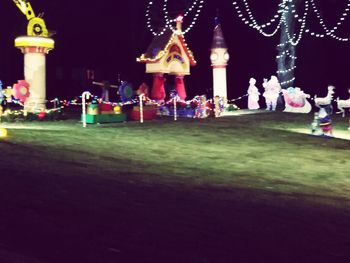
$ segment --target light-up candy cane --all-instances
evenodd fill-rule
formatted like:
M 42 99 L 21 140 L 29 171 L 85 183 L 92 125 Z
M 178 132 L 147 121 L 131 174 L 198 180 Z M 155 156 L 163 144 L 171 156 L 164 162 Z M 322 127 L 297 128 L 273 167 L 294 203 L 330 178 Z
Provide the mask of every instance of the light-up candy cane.
M 145 96 L 145 94 L 143 93 L 139 95 L 139 99 L 140 111 L 140 123 L 143 123 L 143 99 Z
M 177 95 L 175 95 L 173 99 L 174 103 L 174 121 L 178 120 L 177 119 Z
M 91 95 L 92 94 L 88 91 L 86 91 L 82 93 L 82 116 L 83 126 L 85 129 L 86 125 L 86 99 L 90 99 L 89 98 Z

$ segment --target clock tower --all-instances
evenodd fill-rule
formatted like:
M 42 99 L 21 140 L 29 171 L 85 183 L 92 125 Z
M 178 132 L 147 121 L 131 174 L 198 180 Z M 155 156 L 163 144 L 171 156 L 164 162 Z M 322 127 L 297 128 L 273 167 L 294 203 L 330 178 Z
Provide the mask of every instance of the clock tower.
M 227 63 L 229 59 L 229 55 L 227 51 L 227 47 L 223 35 L 220 22 L 216 16 L 215 21 L 215 25 L 212 44 L 211 49 L 211 53 L 210 58 L 213 71 L 213 97 L 218 96 L 224 98 L 225 103 L 227 100 L 227 84 L 226 69 Z

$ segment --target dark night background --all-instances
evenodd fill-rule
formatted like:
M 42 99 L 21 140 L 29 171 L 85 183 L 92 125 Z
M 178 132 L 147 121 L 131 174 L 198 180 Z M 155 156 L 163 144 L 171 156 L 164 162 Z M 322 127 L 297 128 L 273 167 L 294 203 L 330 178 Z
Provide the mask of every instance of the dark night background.
M 49 30 L 58 32 L 53 37 L 56 42 L 56 48 L 47 56 L 47 99 L 56 97 L 70 99 L 87 89 L 98 92 L 97 88 L 91 88 L 86 79 L 86 69 L 95 69 L 95 80 L 108 80 L 112 83 L 116 82 L 119 73 L 122 79 L 130 81 L 136 89 L 144 80 L 151 86 L 151 77 L 144 73 L 145 65 L 136 62 L 136 58 L 145 51 L 152 38 L 152 34 L 146 28 L 145 12 L 148 1 L 142 0 L 114 1 L 110 0 L 98 1 L 56 1 L 30 0 L 32 6 L 37 15 L 41 12 L 45 12 L 44 19 Z M 276 73 L 275 57 L 279 34 L 272 38 L 267 38 L 242 23 L 236 14 L 230 0 L 207 0 L 198 21 L 193 29 L 184 36 L 198 63 L 192 70 L 192 75 L 185 78 L 188 98 L 203 93 L 212 86 L 212 74 L 209 57 L 215 13 L 218 8 L 223 30 L 230 53 L 230 61 L 227 69 L 228 95 L 231 99 L 245 94 L 250 76 L 257 78 L 259 90 L 263 79 Z M 349 59 L 350 43 L 337 41 L 332 39 L 317 39 L 305 34 L 297 50 L 296 84 L 310 94 L 326 95 L 327 85 L 333 83 L 336 87 L 336 96 L 348 98 L 347 90 L 350 86 L 350 63 Z M 26 34 L 27 20 L 11 0 L 2 0 L 0 4 L 0 33 L 0 78 L 6 87 L 23 78 L 23 55 L 13 45 L 15 37 Z M 318 2 L 327 24 L 333 25 L 344 9 L 347 1 L 343 0 L 323 0 Z M 254 1 L 249 1 L 258 21 L 265 22 L 276 12 L 278 1 Z M 156 0 L 152 10 L 153 26 L 156 27 L 162 16 L 158 11 L 162 5 L 163 1 Z M 182 0 L 178 1 L 169 1 L 169 7 L 176 12 L 189 5 L 191 1 Z M 350 21 L 346 21 L 338 34 L 345 37 L 350 36 Z M 316 30 L 321 27 L 312 19 L 308 21 L 312 29 Z M 183 27 L 188 27 L 185 20 Z

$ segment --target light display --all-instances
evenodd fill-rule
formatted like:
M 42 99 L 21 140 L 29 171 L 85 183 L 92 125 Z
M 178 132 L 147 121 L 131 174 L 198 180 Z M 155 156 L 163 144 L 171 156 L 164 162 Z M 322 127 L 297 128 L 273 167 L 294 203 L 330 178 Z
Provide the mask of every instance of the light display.
M 160 31 L 158 33 L 157 31 L 153 29 L 151 19 L 150 10 L 154 3 L 155 2 L 151 0 L 148 4 L 146 10 L 147 27 L 151 33 L 155 36 L 159 36 L 165 33 L 165 31 L 169 28 L 175 31 L 178 29 L 172 27 L 172 22 L 176 21 L 176 19 L 171 19 L 169 16 L 168 5 L 168 1 L 170 0 L 164 0 L 163 3 L 163 7 L 164 25 Z M 192 11 L 196 9 L 195 13 L 191 22 L 189 26 L 184 30 L 182 30 L 181 34 L 185 34 L 187 33 L 193 28 L 197 21 L 201 11 L 204 5 L 204 0 L 194 0 L 192 4 L 188 9 L 184 11 L 184 15 L 183 16 L 184 18 L 188 16 Z
M 278 5 L 278 9 L 275 15 L 267 23 L 261 24 L 257 22 L 249 5 L 248 0 L 242 0 L 245 10 L 244 12 L 241 7 L 241 6 L 237 0 L 232 3 L 237 14 L 244 24 L 246 24 L 250 27 L 256 29 L 258 32 L 267 37 L 271 37 L 277 33 L 280 28 L 282 23 L 286 23 L 283 15 L 287 12 L 293 13 L 297 23 L 300 25 L 299 33 L 295 35 L 291 35 L 287 28 L 288 39 L 291 44 L 296 45 L 299 43 L 304 33 L 308 33 L 312 36 L 320 38 L 326 37 L 330 37 L 340 41 L 349 41 L 350 39 L 349 37 L 340 37 L 334 34 L 343 23 L 346 19 L 349 13 L 350 9 L 350 0 L 347 0 L 347 3 L 342 14 L 338 19 L 336 26 L 332 27 L 327 26 L 321 15 L 321 13 L 317 7 L 315 0 L 304 0 L 304 10 L 303 14 L 301 18 L 293 3 L 290 8 L 286 6 L 287 2 L 293 2 L 289 0 L 284 0 Z M 310 3 L 314 15 L 317 17 L 319 23 L 324 31 L 324 33 L 316 33 L 311 30 L 306 24 L 307 18 L 311 15 L 310 8 Z M 276 27 L 272 30 L 272 33 L 268 33 L 263 30 L 271 27 L 275 23 L 277 23 Z
M 182 24 L 183 16 L 179 15 L 176 20 L 176 31 L 169 28 L 165 30 L 163 35 L 156 35 L 153 39 L 146 52 L 136 59 L 140 62 L 146 63 L 146 73 L 150 73 L 153 74 L 153 81 L 151 94 L 151 98 L 160 102 L 164 102 L 166 95 L 164 83 L 165 81 L 165 74 L 175 75 L 175 88 L 181 100 L 185 100 L 187 95 L 186 93 L 184 81 L 184 76 L 190 74 L 190 66 L 196 65 L 196 62 L 190 49 L 189 49 L 182 32 Z
M 296 68 L 295 64 L 296 56 L 287 50 L 294 50 L 293 46 L 297 46 L 300 42 L 304 34 L 307 33 L 312 36 L 318 38 L 330 37 L 336 40 L 345 42 L 350 41 L 350 37 L 347 36 L 343 37 L 337 35 L 336 32 L 342 25 L 349 13 L 350 9 L 350 0 L 346 0 L 346 6 L 337 21 L 336 25 L 332 27 L 327 25 L 323 19 L 321 13 L 318 8 L 315 0 L 304 0 L 301 5 L 303 10 L 301 14 L 299 14 L 295 4 L 292 0 L 284 0 L 279 3 L 276 13 L 273 16 L 267 23 L 259 24 L 255 18 L 248 2 L 248 0 L 241 0 L 232 2 L 235 11 L 243 23 L 256 30 L 264 36 L 267 37 L 272 37 L 281 29 L 285 35 L 285 39 L 281 37 L 281 42 L 283 42 L 276 46 L 281 53 L 277 56 L 278 66 L 277 74 L 282 81 L 279 83 L 284 87 L 289 87 L 295 81 L 294 72 Z M 315 16 L 323 31 L 324 32 L 317 32 L 312 31 L 308 22 L 311 16 Z M 295 28 L 290 28 L 289 25 L 295 25 Z

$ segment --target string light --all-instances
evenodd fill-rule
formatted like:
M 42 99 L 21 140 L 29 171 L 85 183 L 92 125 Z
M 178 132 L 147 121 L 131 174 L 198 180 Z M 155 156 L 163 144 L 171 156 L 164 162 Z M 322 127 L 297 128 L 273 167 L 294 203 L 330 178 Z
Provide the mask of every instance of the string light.
M 190 24 L 187 28 L 188 29 L 183 30 L 182 33 L 183 35 L 187 33 L 193 28 L 197 21 L 201 11 L 204 5 L 204 0 L 195 0 L 191 6 L 185 13 L 183 16 L 184 18 L 187 17 L 190 12 L 194 9 L 197 4 L 198 6 L 198 7 Z M 172 27 L 171 23 L 175 21 L 175 19 L 170 19 L 168 15 L 169 14 L 167 5 L 168 1 L 169 0 L 164 0 L 163 6 L 163 10 L 164 16 L 166 22 L 166 26 L 170 28 L 172 31 L 176 31 L 176 29 Z
M 310 0 L 313 11 L 318 19 L 321 26 L 325 32 L 325 34 L 317 33 L 314 32 L 309 29 L 306 30 L 307 33 L 318 38 L 323 38 L 327 36 L 331 37 L 336 40 L 345 42 L 350 41 L 350 38 L 345 38 L 339 37 L 334 34 L 339 28 L 343 23 L 348 15 L 349 14 L 350 0 L 348 0 L 347 6 L 344 10 L 341 16 L 336 24 L 333 28 L 329 30 L 324 21 L 319 10 L 318 9 L 314 0 Z
M 174 19 L 170 19 L 169 17 L 169 13 L 167 3 L 168 5 L 168 0 L 164 0 L 163 5 L 163 9 L 164 25 L 161 31 L 160 32 L 156 32 L 152 27 L 150 11 L 152 6 L 153 6 L 154 2 L 152 1 L 149 2 L 146 9 L 146 21 L 148 30 L 155 36 L 159 36 L 165 33 L 167 29 L 171 29 L 172 31 L 176 31 L 176 28 L 173 27 L 172 24 L 176 20 Z M 187 33 L 193 28 L 197 21 L 204 5 L 204 0 L 194 0 L 192 4 L 185 12 L 183 16 L 184 17 L 186 17 L 197 7 L 192 20 L 187 28 L 182 33 L 183 35 Z
M 294 80 L 295 82 L 295 77 L 294 77 L 291 79 L 280 83 L 280 85 L 286 85 L 293 82 Z
M 296 9 L 294 4 L 291 5 L 291 9 L 286 8 L 287 11 L 283 13 L 282 18 L 285 27 L 285 31 L 287 35 L 289 42 L 291 45 L 296 46 L 298 45 L 302 37 L 303 33 L 305 29 L 306 23 L 306 19 L 308 15 L 309 5 L 309 0 L 305 0 L 305 5 L 303 17 L 300 21 L 301 22 L 301 26 L 299 31 L 298 38 L 297 37 L 295 41 L 295 34 L 292 36 L 290 35 L 289 28 L 288 24 L 286 20 L 286 13 L 288 12 L 295 13 L 297 14 L 293 16 L 296 18 L 298 17 Z
M 300 42 L 304 34 L 307 33 L 318 38 L 330 37 L 339 41 L 347 42 L 350 41 L 350 37 L 338 37 L 335 33 L 344 22 L 349 14 L 350 8 L 350 0 L 347 0 L 347 4 L 342 14 L 338 19 L 336 25 L 332 27 L 327 26 L 322 17 L 321 14 L 316 5 L 315 0 L 304 0 L 304 11 L 301 18 L 297 11 L 296 6 L 293 2 L 293 0 L 283 0 L 278 6 L 277 13 L 268 22 L 259 25 L 254 16 L 248 3 L 248 0 L 240 0 L 246 10 L 243 12 L 240 5 L 237 0 L 232 3 L 237 14 L 243 23 L 256 30 L 263 35 L 267 37 L 273 37 L 282 26 L 287 37 L 287 41 L 284 42 L 277 45 L 277 49 L 282 49 L 288 45 L 297 46 Z M 292 73 L 297 68 L 294 64 L 297 57 L 290 54 L 288 50 L 276 56 L 276 59 L 290 58 L 292 61 L 292 67 L 282 70 L 277 70 L 277 75 L 284 75 Z M 312 12 L 317 17 L 318 21 L 325 33 L 316 33 L 310 30 L 307 26 L 307 21 Z M 289 22 L 286 17 L 296 19 L 296 25 L 299 25 L 299 30 L 296 30 L 289 28 Z M 272 33 L 267 33 L 265 29 L 270 28 L 277 20 L 278 22 L 274 29 L 273 28 Z M 279 83 L 284 86 L 293 82 L 296 79 L 294 78 Z M 311 10 L 309 9 L 311 4 Z
M 244 12 L 241 9 L 239 4 L 235 1 L 232 3 L 236 12 L 237 12 L 238 17 L 241 18 L 242 22 L 252 28 L 256 29 L 258 32 L 267 37 L 271 37 L 275 35 L 277 33 L 281 26 L 282 22 L 282 14 L 286 4 L 287 0 L 283 0 L 283 2 L 279 4 L 279 9 L 278 9 L 276 14 L 266 23 L 262 24 L 259 25 L 255 18 L 254 17 L 247 0 L 243 0 L 244 6 L 245 6 L 245 10 L 248 15 L 248 17 L 244 16 Z M 275 21 L 279 21 L 275 29 L 270 33 L 264 32 L 264 28 L 270 27 Z
M 275 72 L 278 74 L 285 74 L 291 72 L 296 69 L 296 66 L 292 66 L 294 67 L 284 70 L 279 70 Z
M 146 15 L 145 13 L 146 19 L 147 27 L 151 33 L 155 36 L 159 36 L 163 34 L 164 34 L 165 30 L 166 32 L 167 27 L 165 25 L 163 28 L 160 32 L 156 32 L 153 28 L 151 24 L 151 17 L 150 12 L 151 8 L 153 5 L 153 1 L 150 1 L 147 6 L 146 11 Z
M 282 46 L 288 43 L 294 46 L 298 45 L 301 40 L 304 33 L 307 33 L 317 38 L 331 37 L 336 40 L 346 42 L 350 41 L 350 37 L 340 37 L 334 34 L 342 25 L 348 16 L 350 11 L 350 0 L 347 0 L 347 5 L 342 14 L 338 19 L 336 25 L 331 28 L 327 26 L 322 17 L 321 14 L 316 5 L 315 0 L 304 0 L 304 14 L 300 19 L 295 6 L 295 4 L 287 5 L 287 3 L 292 3 L 292 0 L 284 0 L 277 6 L 279 7 L 277 13 L 266 23 L 259 25 L 254 17 L 247 0 L 241 0 L 245 8 L 245 12 L 243 12 L 237 0 L 232 3 L 238 16 L 242 21 L 245 24 L 255 29 L 264 36 L 269 37 L 274 36 L 281 27 L 283 23 L 288 39 L 287 43 L 280 44 L 278 47 Z M 312 11 L 316 16 L 318 21 L 325 33 L 314 33 L 306 24 L 307 19 L 310 14 L 309 9 L 311 3 Z M 291 34 L 286 18 L 286 14 L 292 14 L 300 25 L 299 33 L 295 34 L 296 33 Z M 279 21 L 272 33 L 266 33 L 263 29 L 271 26 L 275 21 Z M 244 16 L 246 12 L 248 16 Z
M 276 56 L 277 59 L 282 58 L 280 57 L 286 56 L 290 57 L 292 59 L 297 59 L 297 57 L 290 54 L 289 51 L 290 50 L 285 50 L 287 51 L 284 51 L 279 55 Z M 280 46 L 279 44 L 278 46 Z

